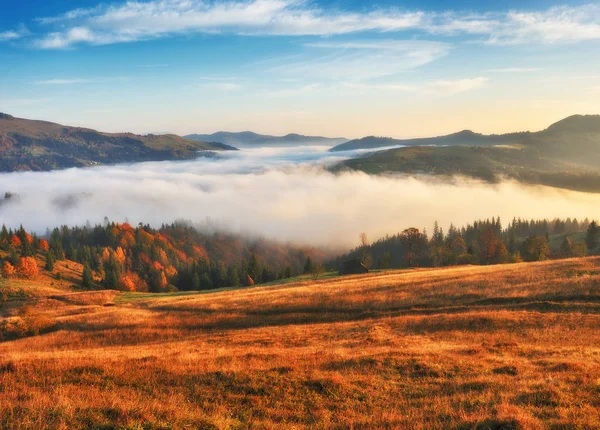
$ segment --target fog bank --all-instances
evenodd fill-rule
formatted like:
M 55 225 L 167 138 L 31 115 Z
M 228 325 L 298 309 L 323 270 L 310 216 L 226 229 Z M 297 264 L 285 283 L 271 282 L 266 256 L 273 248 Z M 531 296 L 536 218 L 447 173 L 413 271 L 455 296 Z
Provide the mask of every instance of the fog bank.
M 494 185 L 458 178 L 449 184 L 435 180 L 406 177 L 377 177 L 359 173 L 330 174 L 323 166 L 342 159 L 349 154 L 325 152 L 323 147 L 303 148 L 280 148 L 243 150 L 213 159 L 203 158 L 185 162 L 156 162 L 37 173 L 25 172 L 0 175 L 0 192 L 10 191 L 19 195 L 0 205 L 0 222 L 16 228 L 20 223 L 28 229 L 40 232 L 58 225 L 81 225 L 88 221 L 100 224 L 105 216 L 111 220 L 148 223 L 155 226 L 181 218 L 203 223 L 208 217 L 234 232 L 249 232 L 267 237 L 315 245 L 355 246 L 359 233 L 364 231 L 373 239 L 413 226 L 430 229 L 436 219 L 445 229 L 451 222 L 458 225 L 475 220 L 499 215 L 506 224 L 511 218 L 596 217 L 600 206 L 600 195 L 574 192 L 507 182 Z

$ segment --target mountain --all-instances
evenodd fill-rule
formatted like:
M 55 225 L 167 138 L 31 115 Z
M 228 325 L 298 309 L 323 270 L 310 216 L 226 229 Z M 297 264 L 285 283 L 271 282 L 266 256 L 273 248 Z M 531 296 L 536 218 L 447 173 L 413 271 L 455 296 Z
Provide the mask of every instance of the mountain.
M 0 171 L 18 171 L 22 170 L 41 171 L 74 167 L 131 162 L 192 159 L 198 156 L 199 151 L 235 150 L 236 148 L 220 143 L 191 140 L 174 135 L 138 135 L 130 133 L 104 133 L 85 128 L 65 126 L 49 122 L 16 118 L 10 115 L 0 113 Z
M 386 137 L 382 137 L 370 136 L 359 139 L 352 140 L 330 149 L 332 152 L 362 149 L 374 149 L 393 146 L 427 146 L 434 145 L 438 146 L 453 145 L 459 145 L 481 146 L 507 144 L 513 143 L 531 134 L 527 132 L 519 133 L 514 133 L 499 135 L 483 135 L 469 130 L 465 130 L 452 134 L 443 136 L 426 138 L 402 139 L 397 139 Z
M 262 135 L 250 131 L 238 132 L 229 132 L 221 131 L 211 134 L 192 134 L 183 137 L 188 139 L 204 141 L 214 141 L 237 147 L 270 146 L 284 146 L 307 145 L 337 145 L 347 141 L 349 139 L 341 138 L 330 138 L 319 136 L 306 136 L 294 133 L 283 136 Z
M 404 139 L 370 136 L 349 141 L 331 148 L 332 152 L 362 149 L 375 149 L 393 146 L 441 146 L 454 145 L 485 146 L 518 144 L 527 139 L 546 138 L 560 136 L 570 133 L 590 133 L 595 134 L 600 133 L 600 115 L 574 115 L 553 124 L 545 130 L 538 132 L 519 132 L 496 135 L 486 135 L 467 130 L 443 136 L 424 138 Z
M 590 192 L 600 192 L 600 115 L 592 115 L 584 116 L 576 115 L 555 123 L 545 130 L 534 133 L 518 133 L 503 135 L 507 139 L 503 140 L 498 136 L 487 136 L 480 145 L 474 145 L 475 138 L 467 139 L 465 144 L 420 146 L 409 146 L 370 153 L 362 157 L 344 161 L 332 169 L 335 171 L 348 170 L 358 170 L 371 174 L 388 174 L 393 173 L 434 175 L 439 176 L 466 176 L 490 182 L 496 182 L 502 178 L 509 178 L 523 183 L 538 184 L 574 190 Z M 492 138 L 498 139 L 491 145 Z

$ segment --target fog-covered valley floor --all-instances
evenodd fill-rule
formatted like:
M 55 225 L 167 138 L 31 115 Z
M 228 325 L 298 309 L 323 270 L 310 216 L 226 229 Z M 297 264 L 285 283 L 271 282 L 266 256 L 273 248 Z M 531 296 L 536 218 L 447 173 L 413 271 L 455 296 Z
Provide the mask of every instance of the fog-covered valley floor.
M 0 203 L 0 222 L 12 227 L 22 224 L 25 228 L 43 233 L 47 227 L 102 222 L 105 217 L 117 222 L 148 223 L 154 227 L 180 219 L 217 226 L 227 230 L 306 244 L 345 247 L 355 245 L 359 232 L 365 232 L 373 239 L 398 232 L 408 227 L 430 228 L 436 219 L 445 228 L 452 222 L 457 226 L 481 218 L 500 216 L 505 223 L 514 217 L 533 218 L 574 217 L 581 218 L 597 216 L 600 195 L 580 193 L 508 182 L 492 185 L 462 178 L 447 180 L 401 176 L 371 176 L 355 172 L 332 174 L 325 168 L 357 153 L 328 153 L 326 146 L 247 149 L 184 162 L 153 162 L 45 172 L 21 172 L 0 175 L 0 192 L 14 192 L 15 196 Z

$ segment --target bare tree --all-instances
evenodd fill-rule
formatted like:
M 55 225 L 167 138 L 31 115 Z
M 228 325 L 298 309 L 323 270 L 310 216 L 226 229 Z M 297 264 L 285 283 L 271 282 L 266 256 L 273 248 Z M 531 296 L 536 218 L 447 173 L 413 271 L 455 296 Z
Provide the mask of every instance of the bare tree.
M 361 253 L 361 262 L 365 267 L 369 268 L 371 265 L 372 257 L 369 251 L 370 244 L 366 233 L 363 232 L 359 234 Z

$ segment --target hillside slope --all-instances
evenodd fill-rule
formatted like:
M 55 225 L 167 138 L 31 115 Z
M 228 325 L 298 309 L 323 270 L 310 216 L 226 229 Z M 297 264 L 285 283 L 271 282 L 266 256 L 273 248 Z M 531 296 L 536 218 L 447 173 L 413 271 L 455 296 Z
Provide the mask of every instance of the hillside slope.
M 0 341 L 0 428 L 50 427 L 55 428 L 253 428 L 435 428 L 476 429 L 599 428 L 598 396 L 600 372 L 598 364 L 600 257 L 525 264 L 389 272 L 206 294 L 158 296 L 124 293 L 35 296 L 11 295 L 10 307 L 0 309 L 0 317 L 8 327 L 24 327 L 23 338 Z M 27 324 L 37 324 L 40 334 L 35 336 Z
M 447 176 L 461 175 L 492 182 L 505 178 L 509 178 L 525 183 L 538 184 L 586 192 L 600 192 L 600 116 L 574 116 L 555 124 L 541 132 L 523 135 L 518 139 L 498 143 L 481 145 L 411 146 L 374 152 L 361 157 L 345 161 L 332 169 L 338 171 L 346 169 L 363 171 L 370 174 L 396 173 Z
M 564 146 L 565 152 L 576 150 L 578 145 L 586 146 L 592 140 L 597 146 L 600 139 L 600 115 L 574 115 L 557 122 L 541 132 L 519 132 L 497 135 L 486 135 L 467 130 L 444 136 L 410 139 L 399 139 L 371 136 L 360 139 L 352 140 L 330 149 L 331 152 L 361 149 L 374 149 L 392 146 L 452 146 L 456 145 L 477 146 L 512 145 L 512 146 L 531 145 L 542 143 Z
M 320 145 L 337 145 L 348 140 L 344 138 L 330 138 L 319 136 L 308 136 L 297 134 L 290 134 L 283 136 L 277 136 L 258 134 L 250 131 L 240 132 L 226 132 L 223 131 L 212 134 L 191 134 L 184 137 L 190 139 L 204 141 L 215 141 L 230 145 L 237 147 L 272 146 Z
M 65 126 L 49 122 L 16 118 L 6 114 L 0 114 L 0 171 L 15 171 L 24 170 L 41 171 L 73 167 L 82 167 L 103 164 L 130 162 L 190 159 L 197 157 L 199 151 L 218 151 L 236 149 L 225 144 L 194 141 L 174 135 L 150 135 L 144 136 L 127 133 L 104 133 L 84 128 Z

